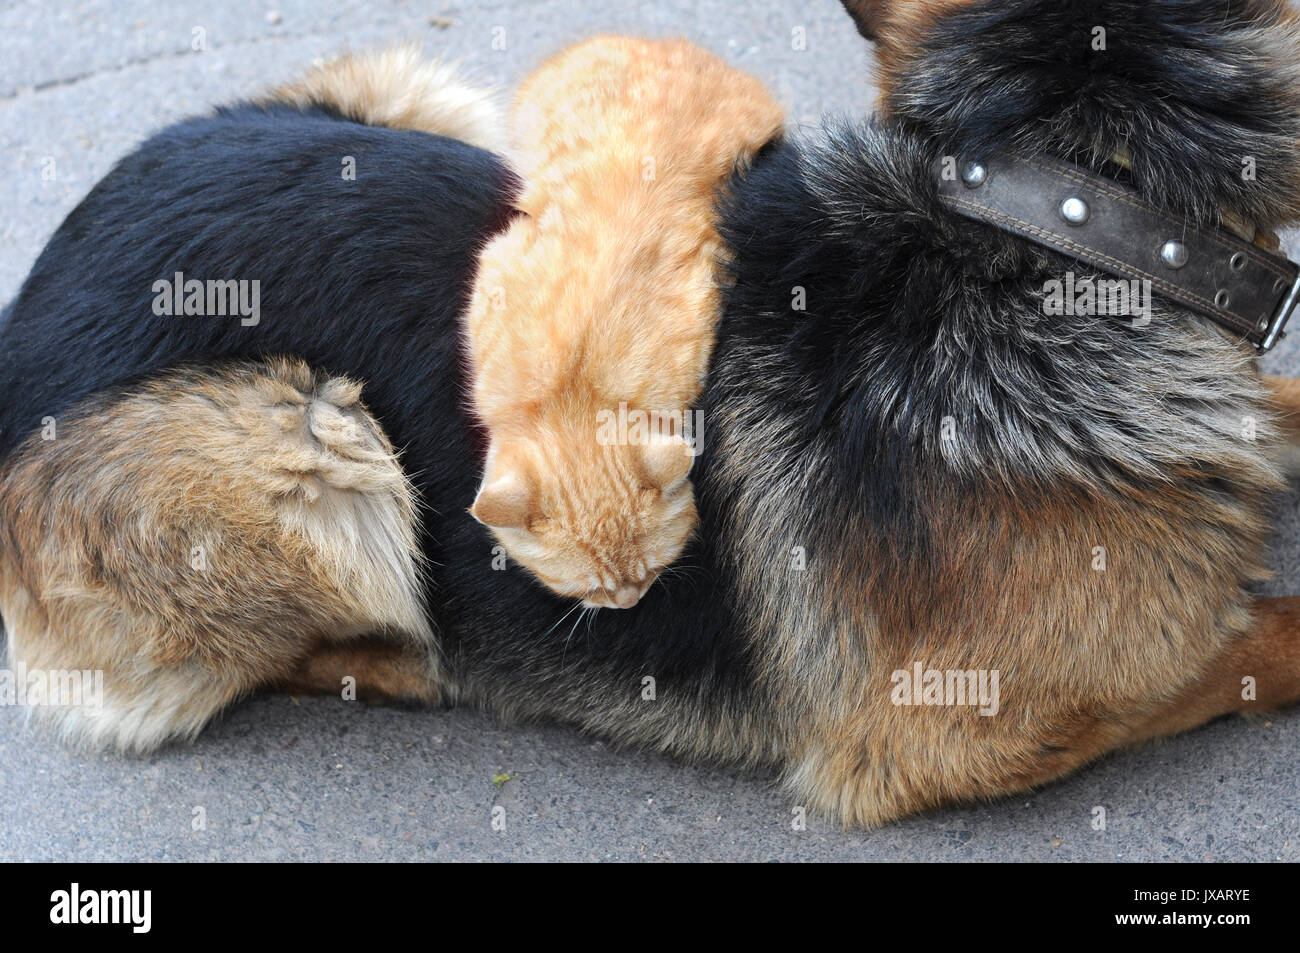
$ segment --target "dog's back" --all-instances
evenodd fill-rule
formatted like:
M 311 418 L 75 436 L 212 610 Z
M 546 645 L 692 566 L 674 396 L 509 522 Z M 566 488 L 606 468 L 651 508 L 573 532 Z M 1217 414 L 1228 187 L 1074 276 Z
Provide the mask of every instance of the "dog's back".
M 510 176 L 492 154 L 451 139 L 354 123 L 320 108 L 245 104 L 171 126 L 121 161 L 67 218 L 39 257 L 11 307 L 0 355 L 0 458 L 61 410 L 95 392 L 185 361 L 239 359 L 286 352 L 373 383 L 366 396 L 386 413 L 393 438 L 407 442 L 406 429 L 418 419 L 406 395 L 384 389 L 404 379 L 394 361 L 420 362 L 441 330 L 454 326 L 468 293 L 475 252 L 509 214 Z

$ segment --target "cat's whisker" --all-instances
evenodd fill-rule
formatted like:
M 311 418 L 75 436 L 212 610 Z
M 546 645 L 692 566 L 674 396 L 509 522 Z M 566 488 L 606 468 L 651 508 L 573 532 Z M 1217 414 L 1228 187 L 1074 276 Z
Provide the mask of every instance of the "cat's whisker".
M 671 566 L 664 569 L 659 572 L 659 577 L 672 576 L 688 576 L 699 571 L 699 567 L 693 567 Z
M 565 640 L 564 647 L 564 653 L 562 655 L 562 665 L 564 658 L 564 654 L 567 653 L 567 647 L 583 618 L 591 607 L 584 607 L 583 612 L 578 615 L 570 632 Z
M 660 574 L 686 575 L 700 572 L 703 567 L 686 559 L 680 559 L 661 569 Z
M 666 566 L 659 570 L 659 576 L 691 576 L 701 571 L 701 567 L 695 566 L 678 566 L 675 562 L 670 566 Z
M 577 609 L 582 606 L 582 600 L 577 600 L 570 609 L 569 609 L 540 637 L 544 639 L 548 636 Z
M 561 662 L 561 667 L 563 667 L 567 654 L 568 647 L 574 631 L 576 630 L 576 626 L 586 612 L 587 607 L 584 606 L 583 610 L 575 621 L 575 625 L 574 629 L 570 631 L 569 635 L 565 638 L 562 649 Z
M 691 583 L 692 591 L 696 591 L 702 575 L 702 567 L 688 566 L 678 566 L 674 565 L 661 570 L 656 579 L 655 584 L 663 582 L 668 578 L 680 578 L 687 582 Z

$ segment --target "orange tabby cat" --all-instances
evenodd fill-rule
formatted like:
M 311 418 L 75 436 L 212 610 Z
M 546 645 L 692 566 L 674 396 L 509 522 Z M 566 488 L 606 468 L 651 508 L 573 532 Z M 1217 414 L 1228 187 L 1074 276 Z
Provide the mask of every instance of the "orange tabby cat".
M 515 102 L 513 163 L 525 183 L 517 206 L 523 214 L 483 251 L 467 324 L 475 410 L 491 434 L 485 476 L 470 513 L 491 529 L 511 556 L 559 594 L 581 598 L 589 606 L 626 608 L 636 604 L 660 571 L 681 553 L 697 521 L 688 473 L 703 432 L 689 412 L 703 385 L 719 304 L 716 190 L 782 129 L 782 110 L 758 81 L 687 42 L 597 38 L 560 53 L 526 80 Z

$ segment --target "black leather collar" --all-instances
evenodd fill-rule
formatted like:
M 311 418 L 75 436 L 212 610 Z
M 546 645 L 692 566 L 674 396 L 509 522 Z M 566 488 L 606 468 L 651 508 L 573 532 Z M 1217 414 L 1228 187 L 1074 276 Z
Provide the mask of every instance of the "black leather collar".
M 1150 281 L 1153 290 L 1216 322 L 1266 352 L 1277 342 L 1300 297 L 1300 266 L 1220 228 L 1192 229 L 1182 220 L 1153 208 L 1134 189 L 1059 160 L 1003 154 L 985 157 L 947 157 L 936 160 L 940 198 L 957 213 L 1017 234 L 1123 279 Z

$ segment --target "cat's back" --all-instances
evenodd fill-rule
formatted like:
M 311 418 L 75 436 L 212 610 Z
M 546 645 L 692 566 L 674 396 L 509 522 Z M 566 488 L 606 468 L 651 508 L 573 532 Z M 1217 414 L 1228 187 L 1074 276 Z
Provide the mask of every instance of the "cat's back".
M 571 47 L 548 60 L 522 84 L 514 106 L 515 161 L 526 179 L 557 171 L 557 166 L 600 165 L 607 176 L 616 164 L 630 168 L 639 181 L 673 175 L 710 180 L 723 175 L 781 133 L 784 119 L 782 107 L 755 76 L 730 65 L 709 51 L 686 40 L 600 36 Z

